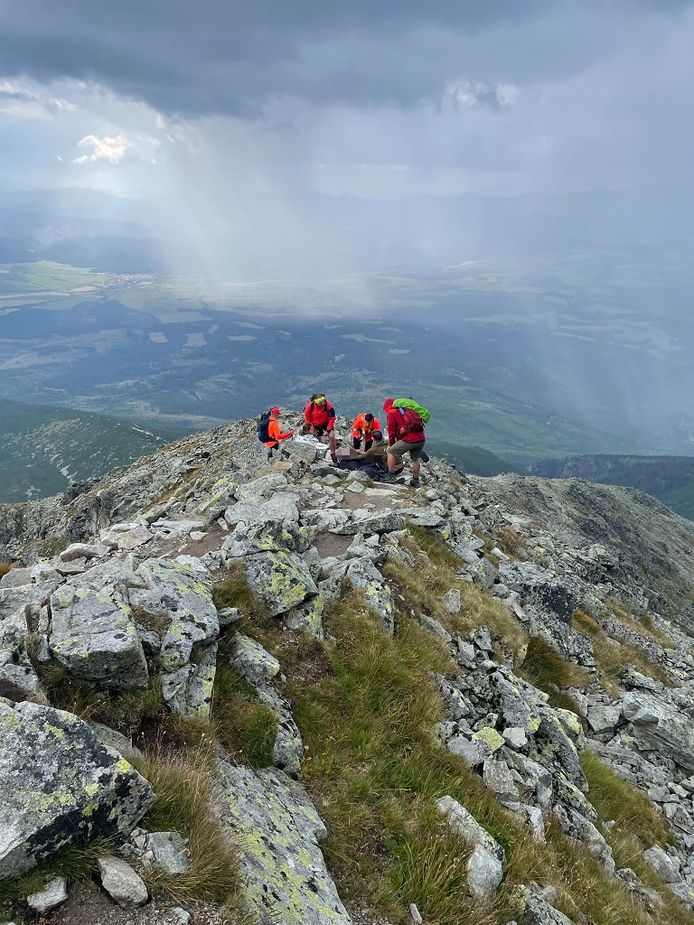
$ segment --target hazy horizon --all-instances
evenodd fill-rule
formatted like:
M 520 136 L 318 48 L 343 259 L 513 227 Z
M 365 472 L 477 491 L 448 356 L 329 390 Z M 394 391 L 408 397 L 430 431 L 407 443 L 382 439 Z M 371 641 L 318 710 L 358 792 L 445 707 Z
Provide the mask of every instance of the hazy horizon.
M 236 396 L 259 374 L 258 346 L 216 323 L 214 312 L 252 312 L 295 320 L 292 338 L 310 347 L 310 318 L 347 320 L 344 337 L 363 338 L 367 319 L 405 320 L 407 332 L 366 339 L 349 359 L 352 382 L 378 381 L 384 367 L 404 376 L 415 330 L 426 341 L 424 389 L 446 389 L 464 413 L 480 421 L 503 405 L 504 414 L 485 445 L 519 451 L 528 442 L 514 425 L 528 414 L 543 427 L 535 442 L 551 439 L 555 413 L 567 417 L 566 449 L 581 441 L 665 452 L 694 452 L 694 323 L 691 309 L 694 194 L 691 178 L 694 133 L 689 125 L 694 4 L 681 2 L 458 2 L 329 5 L 313 2 L 209 3 L 197 14 L 184 1 L 124 3 L 115 11 L 72 0 L 48 7 L 30 0 L 20 6 L 0 0 L 0 263 L 11 269 L 0 277 L 6 310 L 0 325 L 0 394 L 40 402 L 51 398 L 89 410 L 135 414 L 138 389 L 149 392 L 155 418 L 170 401 L 162 384 L 169 362 L 181 365 L 180 402 L 170 413 L 216 417 L 231 386 L 225 370 L 240 369 Z M 83 279 L 94 300 L 50 335 L 16 322 L 21 313 L 79 306 L 67 276 L 28 268 L 34 260 L 91 268 Z M 317 355 L 309 350 L 278 380 L 289 394 L 311 379 L 340 380 L 341 347 L 327 333 Z M 152 319 L 156 350 L 136 326 L 143 312 Z M 112 357 L 92 368 L 84 343 Z

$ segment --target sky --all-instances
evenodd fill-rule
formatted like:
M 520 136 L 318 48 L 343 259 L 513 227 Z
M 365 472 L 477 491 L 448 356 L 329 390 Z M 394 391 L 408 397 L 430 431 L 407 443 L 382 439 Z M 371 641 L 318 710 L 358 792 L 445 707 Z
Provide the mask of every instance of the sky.
M 393 200 L 414 195 L 577 193 L 588 190 L 677 190 L 689 184 L 694 151 L 694 55 L 694 7 L 685 0 L 356 0 L 344 3 L 315 0 L 123 0 L 115 4 L 89 0 L 0 0 L 0 189 L 88 187 L 134 197 L 180 195 L 215 210 L 215 203 L 271 195 L 296 221 L 298 197 L 319 194 Z

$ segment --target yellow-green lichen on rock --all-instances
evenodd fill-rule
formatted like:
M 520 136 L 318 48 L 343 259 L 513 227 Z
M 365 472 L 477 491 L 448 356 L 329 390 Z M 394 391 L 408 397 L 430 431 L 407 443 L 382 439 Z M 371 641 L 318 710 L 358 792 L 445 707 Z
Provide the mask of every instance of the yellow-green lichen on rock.
M 69 675 L 115 689 L 138 689 L 147 686 L 148 670 L 143 649 L 129 603 L 124 599 L 122 591 L 114 586 L 107 586 L 98 592 L 84 588 L 63 588 L 51 596 L 52 623 L 49 646 L 52 656 L 67 669 Z
M 278 549 L 271 552 L 263 552 L 245 557 L 242 561 L 248 583 L 251 588 L 260 599 L 271 616 L 278 616 L 301 604 L 309 598 L 316 595 L 318 590 L 306 564 L 298 555 L 283 549 Z
M 0 740 L 0 880 L 17 877 L 62 847 L 99 836 L 121 835 L 130 831 L 152 804 L 154 796 L 149 785 L 124 758 L 102 744 L 88 724 L 71 714 L 35 703 L 25 702 L 13 705 L 0 698 L 0 716 L 4 733 Z
M 326 835 L 324 825 L 304 790 L 283 772 L 273 769 L 254 771 L 246 767 L 234 766 L 223 757 L 219 761 L 215 794 L 215 809 L 228 839 L 237 847 L 244 880 L 247 904 L 262 921 L 280 921 L 285 925 L 351 925 L 351 920 L 326 869 L 319 843 Z

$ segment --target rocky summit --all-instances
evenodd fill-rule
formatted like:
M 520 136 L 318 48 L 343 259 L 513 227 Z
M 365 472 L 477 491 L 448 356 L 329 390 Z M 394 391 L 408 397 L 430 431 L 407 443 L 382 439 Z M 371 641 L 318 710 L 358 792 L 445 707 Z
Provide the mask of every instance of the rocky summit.
M 100 480 L 74 485 L 62 496 L 0 507 L 0 918 L 20 922 L 278 923 L 285 925 L 557 925 L 676 925 L 694 920 L 694 525 L 637 490 L 515 475 L 470 477 L 435 459 L 424 467 L 421 487 L 375 481 L 330 465 L 325 446 L 311 439 L 286 440 L 272 461 L 257 440 L 254 421 L 242 421 L 179 441 Z

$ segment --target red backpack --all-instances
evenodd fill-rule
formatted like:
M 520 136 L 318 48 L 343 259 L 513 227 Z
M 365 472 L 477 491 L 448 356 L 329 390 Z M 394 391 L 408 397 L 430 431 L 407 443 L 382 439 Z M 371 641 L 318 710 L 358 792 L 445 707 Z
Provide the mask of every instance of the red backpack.
M 408 408 L 398 408 L 401 424 L 399 436 L 403 436 L 409 433 L 424 433 L 424 424 L 420 415 L 412 409 Z

